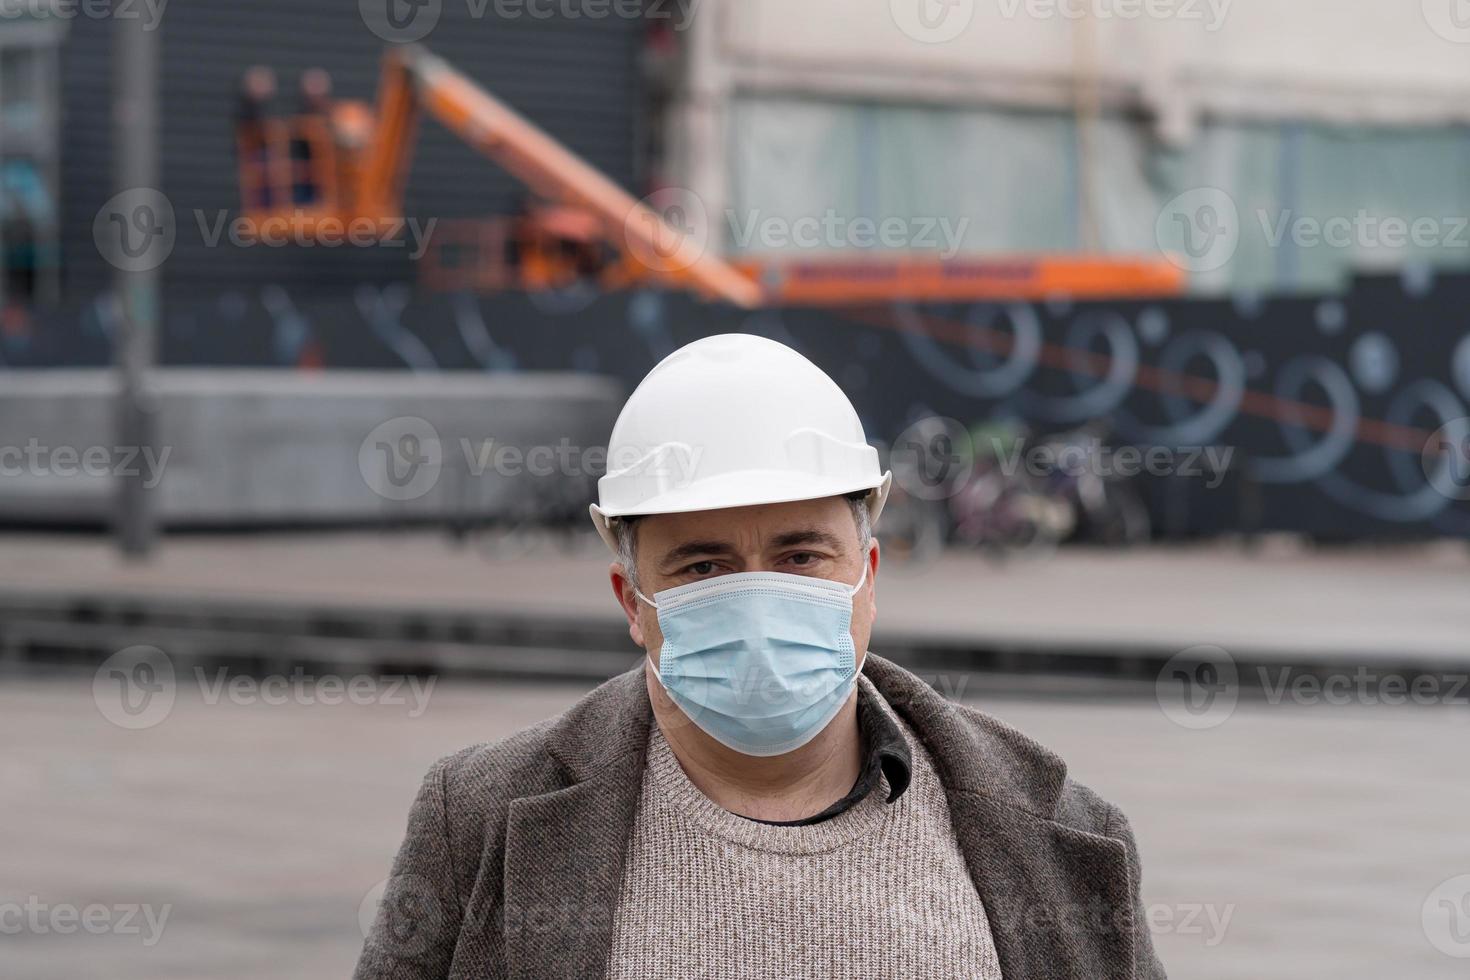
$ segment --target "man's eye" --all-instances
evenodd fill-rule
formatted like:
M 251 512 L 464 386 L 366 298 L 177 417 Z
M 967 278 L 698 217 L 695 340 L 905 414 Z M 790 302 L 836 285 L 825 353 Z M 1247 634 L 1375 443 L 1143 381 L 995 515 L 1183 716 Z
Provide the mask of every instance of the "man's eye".
M 702 561 L 689 566 L 687 570 L 696 575 L 707 575 L 713 571 L 715 567 L 713 561 Z
M 813 563 L 818 560 L 818 556 L 813 553 L 798 553 L 790 557 L 790 561 L 794 564 L 799 565 L 805 565 Z

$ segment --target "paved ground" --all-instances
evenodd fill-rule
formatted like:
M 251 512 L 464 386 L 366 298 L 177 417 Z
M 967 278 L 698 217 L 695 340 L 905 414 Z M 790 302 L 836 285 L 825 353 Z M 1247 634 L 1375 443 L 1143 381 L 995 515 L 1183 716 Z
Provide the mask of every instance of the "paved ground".
M 421 773 L 439 755 L 556 712 L 580 693 L 577 687 L 441 682 L 423 703 L 403 689 L 403 703 L 271 705 L 248 697 L 216 700 L 209 684 L 183 683 L 168 718 L 148 729 L 127 731 L 106 721 L 94 701 L 90 674 L 56 679 L 0 677 L 0 911 L 39 905 L 42 926 L 13 931 L 16 912 L 0 918 L 0 973 L 9 980 L 170 980 L 346 977 L 361 943 L 359 907 L 386 871 Z M 985 696 L 978 677 L 959 690 L 1069 756 L 1075 774 L 1127 808 L 1144 849 L 1146 901 L 1155 908 L 1158 948 L 1175 978 L 1258 980 L 1263 977 L 1464 978 L 1467 964 L 1435 949 L 1433 936 L 1470 956 L 1470 929 L 1455 933 L 1447 916 L 1423 926 L 1420 910 L 1437 884 L 1470 871 L 1470 781 L 1463 775 L 1470 711 L 1462 707 L 1316 707 L 1243 704 L 1217 729 L 1190 732 L 1171 723 L 1151 700 L 1058 702 Z M 90 913 L 111 932 L 61 934 L 68 908 L 106 907 Z M 150 913 L 124 923 L 122 907 L 142 904 Z
M 973 646 L 1078 652 L 1121 648 L 1171 652 L 1204 643 L 1258 656 L 1378 663 L 1404 658 L 1470 666 L 1470 549 L 1461 541 L 1432 546 L 1317 550 L 1268 548 L 1254 553 L 1223 545 L 1111 551 L 1068 548 L 1045 560 L 1019 559 L 999 566 L 970 553 L 952 552 L 924 565 L 885 564 L 882 571 L 875 650 L 889 641 L 956 641 Z M 569 619 L 617 621 L 619 614 L 608 592 L 606 550 L 590 532 L 571 554 L 536 539 L 500 541 L 493 546 L 452 549 L 442 533 L 356 533 L 171 537 L 147 566 L 124 566 L 103 537 L 10 534 L 2 539 L 7 560 L 0 562 L 0 598 L 109 594 L 261 600 L 288 605 L 327 603 L 351 607 L 498 610 L 560 622 Z

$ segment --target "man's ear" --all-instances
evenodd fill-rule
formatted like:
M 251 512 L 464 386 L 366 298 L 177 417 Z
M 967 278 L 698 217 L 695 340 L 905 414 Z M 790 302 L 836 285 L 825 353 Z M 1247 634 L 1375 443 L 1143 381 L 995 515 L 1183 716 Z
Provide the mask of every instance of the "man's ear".
M 628 622 L 630 638 L 641 648 L 645 647 L 645 641 L 639 621 L 640 601 L 623 565 L 615 560 L 609 567 L 610 583 Z
M 880 544 L 875 536 L 870 540 L 869 549 L 865 559 L 868 563 L 868 576 L 867 587 L 870 591 L 870 627 L 875 622 L 877 609 L 876 600 L 876 589 L 880 560 Z

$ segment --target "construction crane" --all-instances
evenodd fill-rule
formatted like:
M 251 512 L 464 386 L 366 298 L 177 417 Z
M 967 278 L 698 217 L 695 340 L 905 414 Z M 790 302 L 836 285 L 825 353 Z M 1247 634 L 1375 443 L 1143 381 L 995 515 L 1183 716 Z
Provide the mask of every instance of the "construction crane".
M 745 308 L 773 305 L 840 305 L 894 300 L 925 301 L 1163 296 L 1183 292 L 1183 274 L 1162 257 L 1048 255 L 940 258 L 917 254 L 725 261 L 643 202 L 451 66 L 417 45 L 393 46 L 384 54 L 376 104 L 331 99 L 326 74 L 314 69 L 303 77 L 304 112 L 289 118 L 269 117 L 263 107 L 274 90 L 273 76 L 259 67 L 247 72 L 237 129 L 242 215 L 247 227 L 263 235 L 283 221 L 299 236 L 342 239 L 345 229 L 391 239 L 402 232 L 402 197 L 419 116 L 426 112 L 524 184 L 529 192 L 519 214 L 488 220 L 440 223 L 420 273 L 427 284 L 439 289 L 544 290 L 589 281 L 608 291 L 650 282 Z

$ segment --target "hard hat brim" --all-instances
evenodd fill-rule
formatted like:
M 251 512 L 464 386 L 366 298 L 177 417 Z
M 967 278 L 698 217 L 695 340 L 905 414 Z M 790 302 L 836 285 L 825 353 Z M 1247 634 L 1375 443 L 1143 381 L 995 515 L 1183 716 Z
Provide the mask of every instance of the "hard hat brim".
M 694 512 L 810 500 L 867 491 L 870 522 L 875 525 L 886 501 L 892 481 L 892 472 L 884 472 L 876 482 L 864 482 L 854 486 L 851 480 L 839 481 L 818 477 L 804 478 L 789 472 L 761 471 L 736 472 L 701 481 L 696 485 L 674 489 L 641 503 L 636 509 L 601 508 L 596 502 L 589 506 L 589 513 L 599 534 L 611 550 L 616 553 L 618 543 L 610 522 L 618 518 Z

